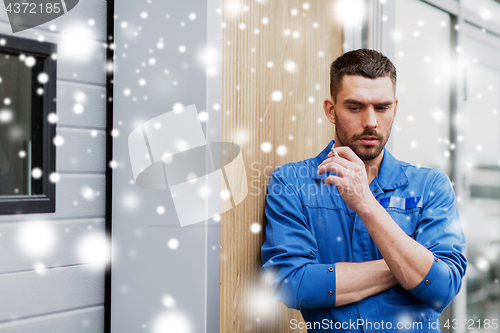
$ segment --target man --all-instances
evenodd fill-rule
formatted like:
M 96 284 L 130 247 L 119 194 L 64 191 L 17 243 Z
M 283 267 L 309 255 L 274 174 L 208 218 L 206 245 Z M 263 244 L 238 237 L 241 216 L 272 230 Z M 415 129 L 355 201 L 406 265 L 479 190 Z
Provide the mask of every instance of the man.
M 325 115 L 335 127 L 335 137 L 317 157 L 294 163 L 285 164 L 273 172 L 269 185 L 265 212 L 267 217 L 266 240 L 262 247 L 263 268 L 271 277 L 274 297 L 288 306 L 302 311 L 304 323 L 291 322 L 291 329 L 306 327 L 311 332 L 337 331 L 342 332 L 396 332 L 400 329 L 409 332 L 440 332 L 438 321 L 441 312 L 452 300 L 459 291 L 466 268 L 466 260 L 463 254 L 465 240 L 456 205 L 454 191 L 448 177 L 438 170 L 417 167 L 395 159 L 385 148 L 397 110 L 398 100 L 395 96 L 396 86 L 396 70 L 390 60 L 380 53 L 373 50 L 362 49 L 346 53 L 333 62 L 331 68 L 331 98 L 324 100 Z M 332 145 L 338 154 L 331 153 Z

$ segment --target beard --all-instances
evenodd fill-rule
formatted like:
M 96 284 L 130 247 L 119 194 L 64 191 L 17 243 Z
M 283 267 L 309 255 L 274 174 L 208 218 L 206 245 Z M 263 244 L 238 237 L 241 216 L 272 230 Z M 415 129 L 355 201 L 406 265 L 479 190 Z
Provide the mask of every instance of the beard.
M 371 128 L 364 130 L 362 133 L 353 135 L 352 137 L 349 137 L 341 123 L 337 117 L 336 112 L 334 112 L 335 124 L 335 130 L 337 138 L 341 146 L 345 146 L 350 147 L 359 158 L 363 161 L 367 161 L 372 160 L 379 156 L 388 140 L 392 126 L 392 122 L 387 133 L 383 134 L 376 131 L 375 129 Z M 372 136 L 377 138 L 377 144 L 372 146 L 367 146 L 362 144 L 359 140 L 362 136 Z

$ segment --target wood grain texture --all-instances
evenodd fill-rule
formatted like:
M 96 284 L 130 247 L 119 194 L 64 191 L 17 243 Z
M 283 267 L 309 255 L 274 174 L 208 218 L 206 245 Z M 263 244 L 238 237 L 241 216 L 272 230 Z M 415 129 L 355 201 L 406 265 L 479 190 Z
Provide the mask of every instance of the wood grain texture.
M 329 68 L 332 61 L 342 53 L 342 28 L 335 12 L 336 0 L 317 0 L 309 2 L 309 10 L 303 7 L 304 1 L 295 0 L 285 1 L 241 1 L 223 0 L 223 62 L 222 141 L 233 142 L 241 147 L 245 163 L 249 193 L 244 201 L 221 216 L 221 277 L 220 300 L 220 332 L 290 332 L 290 319 L 303 320 L 300 313 L 270 299 L 270 285 L 262 278 L 260 250 L 265 238 L 265 219 L 264 210 L 269 177 L 276 168 L 286 163 L 316 156 L 334 137 L 334 127 L 325 117 L 322 105 L 324 99 L 329 97 Z M 270 152 L 264 152 L 260 147 L 265 141 L 271 145 Z M 282 93 L 281 101 L 273 101 L 273 94 L 276 90 Z M 261 227 L 261 232 L 253 233 L 250 227 L 255 223 Z M 292 9 L 296 9 L 298 14 L 292 15 Z

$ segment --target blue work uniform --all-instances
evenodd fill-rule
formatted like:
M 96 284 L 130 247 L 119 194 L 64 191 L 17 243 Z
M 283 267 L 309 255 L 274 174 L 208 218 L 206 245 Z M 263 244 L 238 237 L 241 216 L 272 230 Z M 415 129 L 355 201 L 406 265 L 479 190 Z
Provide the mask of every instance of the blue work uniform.
M 336 285 L 335 262 L 366 262 L 383 258 L 359 216 L 345 204 L 336 186 L 323 183 L 327 176 L 336 174 L 330 171 L 321 175 L 317 174 L 318 166 L 326 159 L 334 143 L 333 139 L 318 156 L 298 162 L 285 164 L 272 173 L 267 193 L 265 213 L 267 218 L 266 239 L 261 252 L 264 272 L 270 275 L 274 299 L 284 302 L 288 307 L 301 310 L 304 322 L 294 323 L 295 327 L 309 327 L 309 332 L 399 332 L 400 327 L 405 332 L 441 332 L 437 323 L 440 314 L 460 290 L 467 263 L 463 253 L 465 246 L 465 238 L 457 209 L 453 187 L 447 175 L 436 169 L 419 167 L 397 160 L 385 149 L 379 172 L 369 186 L 374 196 L 404 232 L 433 253 L 434 259 L 432 267 L 420 284 L 407 291 L 399 284 L 385 291 L 347 305 L 335 307 Z

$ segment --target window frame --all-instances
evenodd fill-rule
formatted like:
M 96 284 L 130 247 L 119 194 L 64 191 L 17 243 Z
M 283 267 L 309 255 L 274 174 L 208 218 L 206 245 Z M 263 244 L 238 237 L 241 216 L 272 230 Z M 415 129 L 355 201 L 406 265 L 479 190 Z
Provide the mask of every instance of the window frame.
M 21 195 L 0 195 L 0 215 L 17 214 L 54 213 L 56 209 L 56 186 L 54 182 L 50 182 L 49 175 L 56 171 L 56 149 L 54 144 L 52 143 L 56 133 L 56 124 L 49 123 L 48 118 L 49 113 L 56 113 L 57 49 L 57 44 L 39 41 L 10 35 L 0 34 L 0 39 L 4 39 L 6 43 L 0 46 L 0 52 L 15 55 L 22 54 L 35 56 L 44 59 L 41 63 L 42 71 L 48 74 L 49 80 L 44 86 L 44 97 L 36 95 L 36 84 L 32 82 L 32 109 L 31 128 L 32 142 L 35 135 L 39 141 L 38 146 L 41 150 L 41 158 L 33 159 L 30 168 L 39 167 L 42 171 L 42 177 L 30 180 L 34 186 L 41 188 L 41 194 Z M 36 110 L 33 106 L 40 102 L 42 110 Z M 56 54 L 55 59 L 51 57 Z

